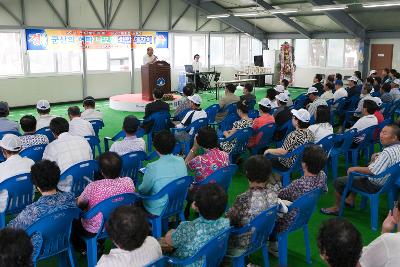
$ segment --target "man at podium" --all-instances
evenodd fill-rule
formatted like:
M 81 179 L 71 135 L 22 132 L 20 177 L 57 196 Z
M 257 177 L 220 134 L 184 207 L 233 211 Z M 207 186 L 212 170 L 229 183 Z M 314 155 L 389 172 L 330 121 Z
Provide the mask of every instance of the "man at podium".
M 157 61 L 157 56 L 153 55 L 154 51 L 152 47 L 148 47 L 147 49 L 147 53 L 144 55 L 143 60 L 143 65 L 150 64 L 151 64 Z

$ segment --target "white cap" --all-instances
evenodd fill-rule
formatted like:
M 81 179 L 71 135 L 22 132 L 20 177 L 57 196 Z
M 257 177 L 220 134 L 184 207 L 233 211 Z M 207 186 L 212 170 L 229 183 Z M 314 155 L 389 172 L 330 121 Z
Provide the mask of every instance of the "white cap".
M 376 70 L 372 70 L 369 72 L 369 76 L 370 76 L 375 73 L 377 73 L 377 71 Z
M 318 93 L 318 89 L 315 87 L 309 87 L 307 92 L 307 96 L 309 94 Z
M 188 96 L 188 99 L 192 102 L 198 105 L 200 105 L 202 101 L 201 97 L 197 94 L 195 94 L 191 96 Z
M 39 100 L 37 103 L 36 108 L 40 110 L 45 110 L 50 109 L 50 103 L 46 100 Z
M 373 97 L 373 101 L 378 105 L 379 108 L 383 103 L 381 99 L 382 98 L 377 97 Z
M 398 85 L 400 85 L 400 79 L 396 79 L 391 82 Z
M 262 100 L 258 102 L 259 105 L 269 108 L 271 108 L 271 101 L 267 98 L 262 98 L 264 99 L 260 99 Z
M 346 80 L 351 81 L 358 82 L 358 78 L 356 76 L 352 76 Z
M 283 85 L 276 85 L 274 88 L 274 90 L 280 93 L 282 93 L 286 90 L 285 89 Z
M 22 144 L 21 139 L 17 136 L 13 134 L 5 134 L 0 142 L 0 147 L 1 147 L 6 150 L 16 152 L 22 149 Z
M 294 110 L 295 109 L 291 110 L 291 113 L 298 119 L 304 122 L 309 122 L 310 120 L 310 113 L 306 110 L 304 109 Z
M 288 102 L 288 97 L 286 93 L 281 93 L 277 95 L 276 96 L 275 98 L 280 101 L 286 103 Z

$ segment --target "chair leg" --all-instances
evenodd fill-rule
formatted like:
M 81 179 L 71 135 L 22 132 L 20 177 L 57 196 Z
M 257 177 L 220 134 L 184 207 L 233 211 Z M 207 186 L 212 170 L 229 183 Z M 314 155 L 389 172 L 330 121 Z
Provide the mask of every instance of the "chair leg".
M 364 196 L 361 196 L 361 203 L 360 208 L 361 210 L 365 209 L 368 201 L 368 197 Z
M 157 219 L 151 221 L 152 227 L 153 238 L 154 236 L 156 239 L 161 238 L 162 234 L 162 223 L 161 218 L 157 218 Z
M 152 151 L 152 133 L 150 133 L 146 136 L 148 136 L 147 141 L 147 153 L 151 153 Z
M 179 218 L 180 222 L 184 222 L 185 221 L 185 217 L 183 212 L 180 212 L 179 214 Z
M 239 256 L 241 257 L 237 257 L 233 258 L 233 266 L 236 267 L 244 267 L 245 265 L 245 260 L 244 256 Z
M 285 172 L 284 174 L 283 172 L 282 179 L 282 183 L 283 187 L 287 187 L 290 183 L 290 173 Z
M 287 261 L 288 253 L 287 249 L 288 235 L 287 233 L 283 233 L 278 235 L 278 244 L 279 262 L 279 266 L 282 267 L 286 267 L 287 265 Z
M 374 196 L 370 198 L 371 219 L 371 228 L 375 231 L 377 231 L 378 227 L 378 215 L 379 197 L 375 195 Z
M 303 232 L 305 244 L 306 252 L 306 262 L 309 264 L 311 264 L 311 256 L 310 245 L 308 229 L 308 225 L 304 225 L 303 228 Z
M 261 247 L 263 256 L 264 263 L 264 267 L 268 267 L 270 266 L 269 261 L 269 257 L 267 247 L 267 245 L 265 244 Z
M 69 262 L 71 267 L 75 267 L 75 261 L 76 263 L 75 258 L 74 251 L 72 247 L 72 245 L 70 245 L 70 247 L 68 249 Z
M 334 155 L 336 156 L 332 156 L 331 159 L 332 175 L 333 180 L 335 180 L 338 176 L 338 156 Z
M 96 265 L 97 261 L 97 240 L 94 238 L 90 238 L 92 239 L 87 240 L 86 244 L 87 248 L 87 255 L 88 267 L 93 267 Z

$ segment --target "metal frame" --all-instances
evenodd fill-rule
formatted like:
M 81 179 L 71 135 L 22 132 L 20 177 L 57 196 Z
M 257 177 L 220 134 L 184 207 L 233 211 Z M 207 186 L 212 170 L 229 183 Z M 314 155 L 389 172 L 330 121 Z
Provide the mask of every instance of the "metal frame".
M 172 25 L 171 29 L 174 29 L 177 24 L 187 12 L 190 8 L 191 6 L 189 3 L 187 6 L 177 19 Z
M 143 23 L 142 23 L 140 28 L 144 28 L 145 25 L 152 15 L 154 11 L 158 5 L 160 1 L 161 0 L 156 0 L 149 12 L 145 19 Z
M 88 0 L 89 3 L 99 22 L 103 29 L 105 28 L 105 24 L 102 19 L 99 13 L 92 0 Z
M 57 17 L 59 20 L 64 26 L 64 27 L 68 27 L 67 26 L 66 20 L 65 22 L 64 19 L 54 5 L 50 0 L 46 0 L 47 3 L 51 9 Z
M 8 14 L 17 22 L 18 22 L 19 25 L 23 25 L 23 21 L 20 19 L 9 9 L 7 7 L 4 3 L 0 2 L 0 7 Z

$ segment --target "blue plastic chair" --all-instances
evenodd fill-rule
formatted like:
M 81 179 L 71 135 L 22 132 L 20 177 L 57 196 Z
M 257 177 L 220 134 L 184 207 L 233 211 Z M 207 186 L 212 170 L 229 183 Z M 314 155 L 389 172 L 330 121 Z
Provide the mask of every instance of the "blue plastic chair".
M 106 199 L 96 205 L 86 212 L 81 215 L 81 219 L 90 220 L 98 214 L 102 214 L 102 221 L 101 226 L 99 230 L 96 235 L 92 237 L 80 236 L 81 239 L 85 241 L 87 249 L 87 255 L 88 267 L 94 267 L 97 262 L 97 240 L 105 239 L 109 237 L 105 229 L 105 223 L 114 209 L 120 206 L 129 205 L 133 204 L 139 200 L 136 194 L 132 193 L 127 193 L 114 196 Z
M 361 209 L 364 209 L 367 203 L 367 200 L 370 200 L 370 211 L 371 229 L 376 231 L 378 229 L 379 203 L 379 198 L 381 194 L 388 193 L 388 199 L 389 209 L 392 209 L 396 193 L 396 187 L 395 183 L 400 174 L 400 163 L 397 163 L 380 174 L 379 175 L 371 176 L 364 174 L 356 172 L 350 173 L 346 186 L 342 194 L 341 203 L 339 212 L 339 216 L 343 215 L 346 196 L 351 192 L 354 192 L 362 196 Z M 366 178 L 379 179 L 388 176 L 387 180 L 378 192 L 371 194 L 362 191 L 352 186 L 353 179 L 357 176 L 361 176 Z
M 96 158 L 96 148 L 98 152 L 98 155 L 101 155 L 102 151 L 101 152 L 100 139 L 96 136 L 84 136 L 84 137 L 89 144 L 91 148 L 92 152 L 93 158 Z
M 79 218 L 80 209 L 76 208 L 68 208 L 50 214 L 40 219 L 30 226 L 26 231 L 28 236 L 39 235 L 40 237 L 40 251 L 34 251 L 33 260 L 35 266 L 38 261 L 44 259 L 54 256 L 58 256 L 60 264 L 61 266 L 67 253 L 71 267 L 76 265 L 75 264 L 72 245 L 70 243 L 70 235 L 73 220 Z
M 182 110 L 180 113 L 173 117 L 173 120 L 176 121 L 181 121 L 191 109 L 189 108 Z
M 376 128 L 376 126 L 371 126 L 361 131 L 356 133 L 355 138 L 358 137 L 362 138 L 363 136 L 363 140 L 359 143 L 355 145 L 354 141 L 353 144 L 350 148 L 348 153 L 350 154 L 352 162 L 352 166 L 358 166 L 359 155 L 363 152 L 365 159 L 365 164 L 369 164 L 368 163 L 372 155 L 371 151 L 371 146 L 373 146 L 374 142 L 374 135 Z
M 24 157 L 32 159 L 35 162 L 37 162 L 41 160 L 43 156 L 44 151 L 47 145 L 48 144 L 43 144 L 41 145 L 35 145 L 27 148 L 23 150 L 19 153 L 21 157 Z
M 182 147 L 180 146 L 184 145 L 184 151 L 185 155 L 188 155 L 192 146 L 194 142 L 194 139 L 199 130 L 203 127 L 207 126 L 208 124 L 208 120 L 207 118 L 203 118 L 192 122 L 192 123 L 187 126 L 183 128 L 170 128 L 173 133 L 183 132 L 183 131 L 188 133 L 189 135 L 189 139 L 181 142 L 177 142 L 177 146 Z
M 394 122 L 394 120 L 396 112 L 400 107 L 400 99 L 395 101 L 394 101 L 392 105 L 391 105 L 389 109 L 389 113 L 388 117 L 385 116 L 385 113 L 384 116 L 385 119 L 390 118 L 391 118 L 392 122 Z
M 120 139 L 122 139 L 126 137 L 126 135 L 124 131 L 122 131 L 118 132 L 115 136 L 111 137 L 105 137 L 104 140 L 104 145 L 106 153 L 108 150 L 109 152 L 110 146 L 109 142 L 114 142 Z
M 281 140 L 277 140 L 275 141 L 276 145 L 276 147 L 280 147 L 282 146 L 286 136 L 294 130 L 293 122 L 290 118 L 286 123 L 280 126 L 276 127 L 276 131 L 280 132 L 285 131 Z
M 72 166 L 66 170 L 61 174 L 60 181 L 63 181 L 67 179 L 72 182 L 70 192 L 73 192 L 76 197 L 77 197 L 81 194 L 88 183 L 94 180 L 95 175 L 98 170 L 98 162 L 94 160 L 90 160 L 88 161 L 84 161 L 76 164 Z
M 36 131 L 35 134 L 40 134 L 44 135 L 48 138 L 49 142 L 51 142 L 55 140 L 55 136 L 54 135 L 51 131 L 49 127 L 46 127 L 42 128 Z
M 186 176 L 181 178 L 174 180 L 168 184 L 157 193 L 150 196 L 138 195 L 141 200 L 146 201 L 151 201 L 158 200 L 165 196 L 169 197 L 168 198 L 167 203 L 159 216 L 153 215 L 149 215 L 149 220 L 152 226 L 152 234 L 155 238 L 159 238 L 162 236 L 163 228 L 166 229 L 168 226 L 168 219 L 173 216 L 177 216 L 177 220 L 185 221 L 185 218 L 183 212 L 184 205 L 189 187 L 193 181 L 193 177 L 189 176 Z
M 256 100 L 250 100 L 248 104 L 248 107 L 249 111 L 252 110 L 254 110 L 254 108 L 256 104 Z
M 254 119 L 259 117 L 260 115 L 259 116 L 259 111 L 254 109 L 250 110 L 249 110 L 248 114 L 249 118 Z
M 96 136 L 98 137 L 99 135 L 99 131 L 104 127 L 104 123 L 103 120 L 99 120 L 97 119 L 95 120 L 91 120 L 89 121 L 92 125 L 93 128 Z
M 205 109 L 206 114 L 207 112 L 207 117 L 209 121 L 210 124 L 215 124 L 215 119 L 218 112 L 220 108 L 219 104 L 213 104 Z
M 332 134 L 325 137 L 318 142 L 316 144 L 320 146 L 324 149 L 328 156 L 329 158 L 330 153 L 334 146 L 335 142 L 336 135 L 334 134 Z
M 167 266 L 168 260 L 169 262 L 169 257 L 165 256 L 162 256 L 162 257 L 152 262 L 145 266 L 146 267 L 162 267 Z
M 231 113 L 233 114 L 228 114 L 223 120 L 218 123 L 218 129 L 223 132 L 229 130 L 233 128 L 233 123 L 241 119 L 240 118 L 237 114 L 238 113 Z
M 360 96 L 361 95 L 357 94 L 352 96 L 351 97 L 346 99 L 345 108 L 346 111 L 352 111 L 356 109 L 360 100 Z
M 246 152 L 247 150 L 247 146 L 249 139 L 253 134 L 253 129 L 249 127 L 248 128 L 238 129 L 237 129 L 235 133 L 228 137 L 224 138 L 220 138 L 219 141 L 220 143 L 225 142 L 235 141 L 235 144 L 233 148 L 229 154 L 230 162 L 233 162 L 233 157 L 241 154 Z
M 252 154 L 255 155 L 259 153 L 261 149 L 265 149 L 268 145 L 269 146 L 272 141 L 273 136 L 276 129 L 276 127 L 275 123 L 269 123 L 265 125 L 264 125 L 257 130 L 253 132 L 253 136 L 255 137 L 259 134 L 261 134 L 261 137 L 256 145 L 253 147 L 251 149 Z
M 305 107 L 305 104 L 308 98 L 309 97 L 305 94 L 302 94 L 298 96 L 293 102 L 293 108 L 297 110 Z
M 305 194 L 301 197 L 295 200 L 288 208 L 288 212 L 295 210 L 297 210 L 297 215 L 292 223 L 286 231 L 282 232 L 277 235 L 278 239 L 279 262 L 279 266 L 287 266 L 287 258 L 288 254 L 287 250 L 288 244 L 288 237 L 289 233 L 293 232 L 299 229 L 303 229 L 304 238 L 305 242 L 306 254 L 306 260 L 308 264 L 311 264 L 311 257 L 309 237 L 308 230 L 308 223 L 316 207 L 319 198 L 322 192 L 323 191 L 319 188 Z
M 162 112 L 158 112 L 151 114 L 148 118 L 143 121 L 145 123 L 151 121 L 155 122 L 154 123 L 150 131 L 146 134 L 147 136 L 147 152 L 150 153 L 152 152 L 152 140 L 153 134 L 155 134 L 161 131 L 162 130 L 167 129 L 169 128 L 170 116 L 169 112 L 163 111 Z
M 335 115 L 339 116 L 339 117 L 346 111 L 344 110 L 345 106 L 347 97 L 343 97 L 338 99 L 333 103 L 333 107 L 331 109 L 331 114 L 330 119 L 331 117 L 331 123 L 334 127 L 339 125 L 340 121 L 340 120 L 337 122 L 335 122 Z
M 234 236 L 239 236 L 251 232 L 251 236 L 249 245 L 247 249 L 244 253 L 239 256 L 232 257 L 233 259 L 233 267 L 245 267 L 245 259 L 246 257 L 260 249 L 262 250 L 263 258 L 265 267 L 270 267 L 267 246 L 267 242 L 270 235 L 274 227 L 277 214 L 277 206 L 274 206 L 261 213 L 244 226 L 238 229 L 234 228 L 231 233 L 231 237 Z
M 135 185 L 136 187 L 138 183 L 137 175 L 138 176 L 139 169 L 143 166 L 142 162 L 147 159 L 147 156 L 145 152 L 141 151 L 137 151 L 135 152 L 127 153 L 121 157 L 122 161 L 122 164 L 121 177 L 130 177 L 133 181 Z
M 238 166 L 234 164 L 230 164 L 230 165 L 219 169 L 215 171 L 200 182 L 195 182 L 194 184 L 195 186 L 199 186 L 211 183 L 215 183 L 219 185 L 227 192 L 231 183 L 232 179 L 238 168 Z
M 334 99 L 332 98 L 333 99 L 329 99 L 326 101 L 328 106 L 331 107 L 334 103 Z
M 227 114 L 227 115 L 232 114 L 236 114 L 237 112 L 237 102 L 234 102 L 224 106 L 224 108 L 220 109 L 221 112 L 225 112 L 226 110 Z
M 6 224 L 6 215 L 10 214 L 12 215 L 17 214 L 22 211 L 25 207 L 33 202 L 34 196 L 34 187 L 31 181 L 29 173 L 25 173 L 7 179 L 0 183 L 0 191 L 5 190 L 9 193 L 8 194 L 6 202 L 6 206 L 4 210 L 0 212 L 0 229 L 4 228 Z
M 345 169 L 347 169 L 349 163 L 348 160 L 348 152 L 353 142 L 353 139 L 358 130 L 355 129 L 351 129 L 351 130 L 344 132 L 346 133 L 336 135 L 335 138 L 335 144 L 331 151 L 329 155 L 330 156 L 329 158 L 331 163 L 332 171 L 332 176 L 335 180 L 338 176 L 339 155 L 344 155 L 345 159 Z

